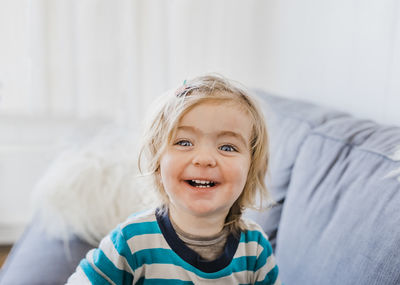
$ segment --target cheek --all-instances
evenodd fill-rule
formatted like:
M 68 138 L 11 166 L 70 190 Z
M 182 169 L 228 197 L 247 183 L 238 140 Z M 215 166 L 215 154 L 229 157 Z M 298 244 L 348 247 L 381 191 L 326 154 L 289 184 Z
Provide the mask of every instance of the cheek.
M 170 176 L 169 171 L 170 173 L 171 169 L 170 165 L 172 164 L 171 161 L 170 157 L 167 155 L 165 155 L 161 158 L 160 163 L 160 177 L 162 182 L 164 183 L 166 182 L 165 179 Z
M 170 153 L 165 153 L 162 157 L 160 161 L 160 175 L 161 181 L 166 189 L 164 190 L 167 190 L 169 184 L 173 182 L 173 181 L 178 175 L 179 169 L 179 165 L 178 167 L 179 162 L 174 156 L 169 154 Z
M 239 188 L 239 185 L 241 189 L 243 189 L 246 183 L 249 170 L 249 162 L 248 162 L 245 160 L 244 160 L 239 163 L 238 162 L 235 166 L 231 166 L 231 177 L 232 181 L 238 185 Z

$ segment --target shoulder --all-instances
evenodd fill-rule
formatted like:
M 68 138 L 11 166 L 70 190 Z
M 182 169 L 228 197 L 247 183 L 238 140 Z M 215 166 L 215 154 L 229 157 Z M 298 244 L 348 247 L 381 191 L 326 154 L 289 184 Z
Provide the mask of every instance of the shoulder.
M 156 213 L 156 209 L 150 209 L 148 210 L 132 214 L 123 222 L 120 224 L 118 226 L 115 230 L 120 232 L 124 235 L 125 239 L 129 239 L 137 235 L 149 234 L 156 233 L 161 233 L 157 222 Z
M 249 232 L 253 232 L 263 236 L 264 238 L 268 240 L 268 237 L 260 225 L 254 221 L 248 218 L 244 218 L 242 217 L 241 219 L 242 223 L 244 226 L 244 231 L 245 233 Z
M 156 219 L 156 209 L 154 208 L 153 208 L 143 211 L 134 213 L 129 216 L 121 225 L 129 224 L 133 223 L 148 222 L 155 221 Z
M 278 275 L 279 270 L 274 257 L 273 250 L 267 236 L 260 225 L 250 219 L 242 218 L 242 221 L 245 227 L 241 234 L 240 242 L 243 253 L 254 258 L 254 268 L 252 269 L 255 273 L 254 277 L 258 284 L 281 284 L 279 280 Z
M 264 231 L 263 230 L 261 226 L 252 220 L 247 218 L 242 218 L 242 224 L 244 225 L 244 229 L 241 234 L 240 242 L 249 244 L 254 243 L 252 244 L 256 243 L 260 246 L 269 250 L 272 255 L 272 248 L 268 239 L 268 237 Z

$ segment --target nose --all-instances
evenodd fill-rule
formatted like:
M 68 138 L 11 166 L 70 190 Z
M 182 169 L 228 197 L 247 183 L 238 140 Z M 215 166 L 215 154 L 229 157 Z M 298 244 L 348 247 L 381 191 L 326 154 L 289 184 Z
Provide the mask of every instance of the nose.
M 192 162 L 195 166 L 204 167 L 215 167 L 216 165 L 216 160 L 215 156 L 210 149 L 206 148 L 202 148 L 204 149 L 199 149 L 195 154 L 192 160 Z

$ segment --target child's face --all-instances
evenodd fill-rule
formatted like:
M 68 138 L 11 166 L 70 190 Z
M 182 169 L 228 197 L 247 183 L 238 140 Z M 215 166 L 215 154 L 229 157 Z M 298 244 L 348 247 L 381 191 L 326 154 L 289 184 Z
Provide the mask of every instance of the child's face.
M 229 210 L 241 193 L 245 185 L 250 164 L 250 149 L 249 145 L 252 127 L 252 122 L 249 115 L 232 103 L 201 103 L 184 115 L 179 123 L 175 137 L 162 156 L 160 162 L 160 168 L 161 180 L 170 201 L 170 210 L 178 214 L 201 217 L 209 216 L 225 219 Z

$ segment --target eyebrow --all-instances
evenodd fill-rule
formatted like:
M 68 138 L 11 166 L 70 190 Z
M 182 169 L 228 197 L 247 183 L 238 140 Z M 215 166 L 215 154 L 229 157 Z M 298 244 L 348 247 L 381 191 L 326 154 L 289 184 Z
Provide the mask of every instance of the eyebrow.
M 239 133 L 232 131 L 222 131 L 217 134 L 217 136 L 218 138 L 226 136 L 234 137 L 238 139 L 246 146 L 248 145 L 248 144 L 243 136 Z M 202 133 L 202 131 L 195 127 L 191 126 L 179 126 L 177 129 L 178 132 L 180 130 L 187 131 L 198 133 Z

